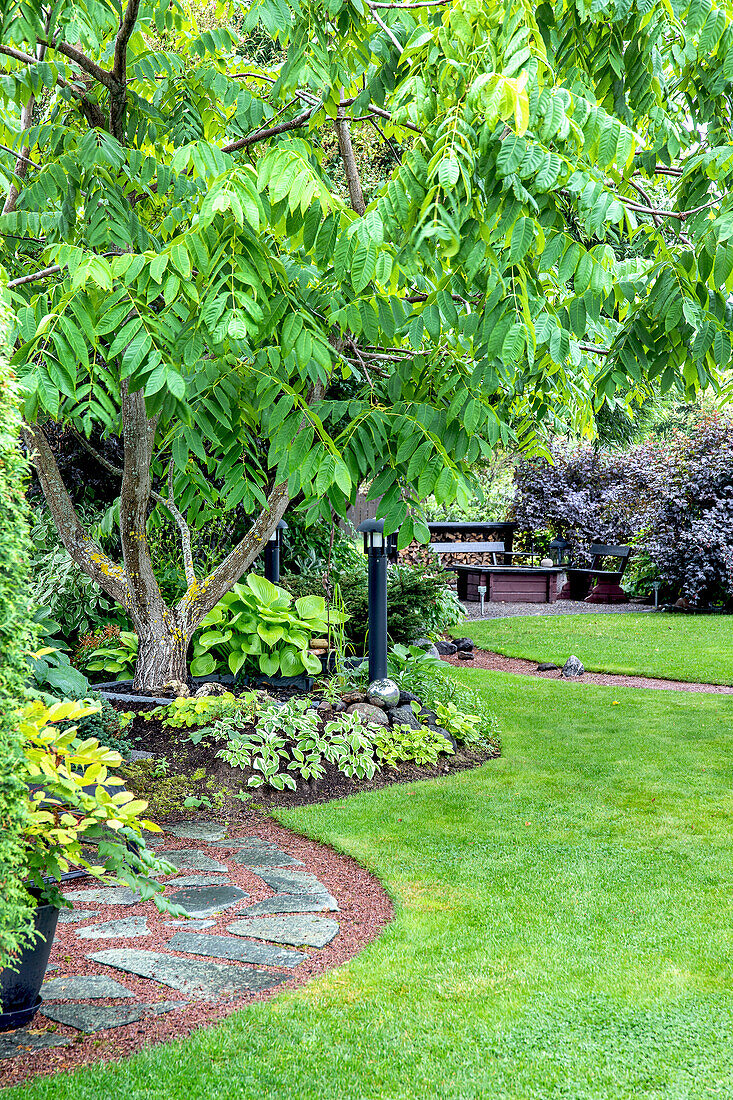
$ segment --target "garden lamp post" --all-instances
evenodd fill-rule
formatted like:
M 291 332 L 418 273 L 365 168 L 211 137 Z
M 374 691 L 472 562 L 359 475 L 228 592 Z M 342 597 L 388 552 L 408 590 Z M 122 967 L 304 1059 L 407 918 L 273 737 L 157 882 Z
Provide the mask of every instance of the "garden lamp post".
M 282 547 L 282 532 L 289 527 L 284 520 L 280 520 L 265 546 L 265 577 L 273 583 L 278 585 L 280 578 L 280 554 Z
M 557 566 L 569 563 L 569 556 L 568 552 L 571 545 L 569 541 L 561 537 L 559 537 L 550 541 L 549 550 L 555 554 Z M 563 561 L 567 553 L 568 557 L 568 562 Z
M 651 582 L 652 588 L 654 592 L 654 606 L 656 610 L 659 605 L 658 600 L 659 592 L 661 585 L 662 581 L 657 579 Z
M 384 538 L 384 520 L 368 519 L 357 527 L 358 532 L 363 534 L 364 542 L 364 551 L 368 557 L 368 606 L 369 634 L 369 683 L 386 680 L 387 675 L 387 557 L 396 542 L 396 534 Z

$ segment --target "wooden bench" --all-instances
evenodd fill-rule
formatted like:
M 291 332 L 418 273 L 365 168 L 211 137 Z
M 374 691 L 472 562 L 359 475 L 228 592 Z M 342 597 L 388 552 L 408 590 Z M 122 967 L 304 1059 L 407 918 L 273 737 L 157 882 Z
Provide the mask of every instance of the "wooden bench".
M 503 542 L 469 543 L 430 543 L 431 550 L 439 555 L 465 553 L 488 555 L 494 560 L 489 565 L 457 563 L 446 565 L 457 574 L 457 592 L 459 600 L 466 602 L 478 602 L 480 598 L 479 587 L 485 587 L 487 600 L 497 602 L 555 602 L 557 595 L 557 575 L 565 569 L 555 566 L 549 567 L 513 564 L 511 558 L 534 557 L 531 553 L 506 550 Z
M 574 600 L 595 603 L 628 603 L 628 596 L 619 585 L 627 565 L 631 551 L 630 546 L 595 543 L 590 546 L 592 560 L 590 568 L 566 568 L 567 581 L 559 595 L 559 599 Z M 619 569 L 612 570 L 602 568 L 601 563 L 604 558 L 615 558 L 619 563 Z

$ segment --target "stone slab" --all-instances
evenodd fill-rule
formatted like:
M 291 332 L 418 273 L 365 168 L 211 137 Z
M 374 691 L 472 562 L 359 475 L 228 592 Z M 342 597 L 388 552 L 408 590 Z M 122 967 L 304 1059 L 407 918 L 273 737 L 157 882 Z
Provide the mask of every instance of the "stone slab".
M 302 953 L 283 949 L 274 946 L 248 942 L 219 935 L 204 935 L 193 932 L 179 931 L 167 944 L 168 949 L 207 957 L 225 959 L 254 964 L 292 968 L 306 960 L 308 956 Z
M 206 960 L 180 959 L 158 952 L 119 948 L 96 953 L 87 956 L 93 961 L 142 977 L 151 979 L 176 989 L 189 996 L 210 1000 L 239 997 L 247 993 L 271 988 L 286 980 L 286 976 Z
M 219 841 L 226 836 L 227 826 L 218 822 L 208 821 L 184 822 L 175 826 L 163 826 L 165 832 L 180 838 L 199 840 L 205 842 Z
M 25 1029 L 21 1029 L 12 1033 L 0 1034 L 0 1060 L 8 1059 L 25 1053 L 57 1047 L 68 1046 L 72 1041 L 69 1037 L 56 1034 L 52 1032 L 29 1031 Z
M 230 881 L 228 875 L 215 875 L 186 875 L 175 878 L 166 881 L 165 885 L 169 887 L 198 887 L 224 885 L 229 884 Z
M 156 854 L 162 859 L 166 860 L 178 869 L 213 872 L 227 872 L 227 866 L 214 860 L 198 849 L 189 849 L 169 850 L 159 849 Z
M 227 926 L 227 931 L 231 934 L 298 946 L 305 945 L 318 948 L 322 948 L 332 941 L 339 932 L 339 925 L 337 921 L 326 917 L 294 914 L 290 915 L 275 915 L 258 918 L 240 919 Z
M 133 998 L 135 995 L 120 983 L 105 975 L 99 976 L 72 976 L 55 978 L 44 982 L 41 989 L 41 993 L 45 1001 L 54 1000 L 84 1000 L 116 998 Z
M 135 916 L 127 918 L 99 923 L 75 930 L 75 934 L 81 939 L 124 939 L 145 937 L 151 935 L 146 916 Z
M 248 848 L 241 849 L 232 858 L 232 862 L 249 867 L 301 867 L 305 864 L 295 859 L 288 854 L 275 849 Z
M 312 895 L 327 893 L 326 887 L 311 873 L 286 869 L 282 870 L 263 868 L 252 871 L 277 893 L 288 893 L 299 894 L 304 893 Z
M 181 918 L 164 922 L 164 927 L 181 927 L 191 931 L 200 930 L 215 926 L 217 921 L 213 919 L 191 919 Z
M 167 900 L 180 906 L 193 917 L 205 917 L 236 905 L 250 895 L 233 885 L 204 887 L 187 887 L 167 896 Z
M 96 918 L 100 915 L 98 910 L 79 910 L 74 909 L 70 910 L 62 910 L 59 915 L 58 920 L 58 924 L 68 924 L 81 922 L 90 919 Z
M 54 1021 L 86 1033 L 91 1033 L 136 1022 L 150 1016 L 161 1015 L 177 1008 L 186 1007 L 187 1001 L 159 1002 L 155 1004 L 139 1004 L 135 1006 L 122 1005 L 108 1006 L 78 1004 L 74 1005 L 44 1005 L 40 1010 L 44 1016 Z
M 99 887 L 90 889 L 67 892 L 63 896 L 68 900 L 84 904 L 109 905 L 132 905 L 140 903 L 141 897 L 128 887 Z
M 241 911 L 241 917 L 259 916 L 268 914 L 307 913 L 317 913 L 329 911 L 339 911 L 338 902 L 329 894 L 325 893 L 317 896 L 305 895 L 282 895 L 258 902 Z

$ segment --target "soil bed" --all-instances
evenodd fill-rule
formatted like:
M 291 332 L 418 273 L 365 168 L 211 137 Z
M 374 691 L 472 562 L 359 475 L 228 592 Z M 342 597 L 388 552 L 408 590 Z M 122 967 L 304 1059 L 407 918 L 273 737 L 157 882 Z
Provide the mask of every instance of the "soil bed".
M 205 770 L 205 775 L 193 781 L 190 793 L 204 797 L 211 794 L 210 780 L 214 781 L 215 787 L 236 795 L 243 791 L 250 793 L 255 804 L 263 809 L 320 802 L 343 798 L 366 791 L 381 789 L 391 784 L 436 778 L 477 766 L 500 754 L 493 748 L 479 750 L 459 747 L 455 753 L 442 756 L 436 766 L 419 766 L 405 761 L 395 768 L 383 768 L 370 780 L 351 779 L 339 772 L 335 765 L 325 762 L 325 773 L 320 779 L 307 782 L 296 775 L 297 789 L 279 791 L 269 787 L 247 788 L 248 773 L 231 766 L 215 755 L 222 743 L 204 738 L 197 746 L 191 742 L 186 731 L 164 727 L 158 718 L 146 719 L 139 712 L 125 735 L 138 751 L 150 752 L 157 760 L 164 759 L 171 765 L 168 775 L 191 776 Z M 150 791 L 139 790 L 141 797 L 150 797 Z

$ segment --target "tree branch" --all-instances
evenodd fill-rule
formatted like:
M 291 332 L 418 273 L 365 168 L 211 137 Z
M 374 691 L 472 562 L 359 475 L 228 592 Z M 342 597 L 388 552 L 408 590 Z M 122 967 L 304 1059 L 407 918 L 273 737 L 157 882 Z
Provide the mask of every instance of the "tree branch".
M 193 629 L 240 577 L 259 555 L 268 539 L 283 516 L 290 502 L 286 481 L 273 487 L 267 497 L 266 506 L 260 513 L 248 532 L 213 572 L 208 577 L 189 588 L 175 609 L 182 621 L 186 623 L 189 629 Z M 307 399 L 308 406 L 321 399 L 325 391 L 324 383 L 316 383 L 312 388 Z M 305 412 L 299 430 L 303 430 L 308 420 Z
M 184 516 L 175 504 L 172 482 L 172 464 L 168 472 L 168 484 L 169 494 L 167 498 L 151 488 L 150 497 L 168 510 L 178 526 L 181 537 L 185 573 L 187 585 L 192 585 L 196 580 L 193 560 L 190 529 Z M 110 463 L 82 434 L 72 427 L 71 432 L 79 443 L 105 470 L 114 476 L 122 478 L 124 474 L 123 468 Z
M 28 449 L 29 457 L 35 468 L 50 512 L 62 542 L 72 558 L 86 574 L 116 601 L 129 610 L 130 588 L 125 570 L 103 553 L 87 534 L 82 525 L 62 478 L 54 455 L 41 427 L 24 424 L 22 428 L 23 439 Z
M 38 38 L 38 42 L 45 46 L 58 52 L 77 64 L 81 68 L 109 90 L 114 91 L 118 86 L 118 82 L 113 73 L 104 69 L 78 49 L 64 42 L 50 41 Z
M 344 107 L 340 105 L 335 125 L 338 135 L 339 147 L 350 194 L 351 206 L 358 215 L 363 216 L 366 210 L 358 167 L 352 145 L 348 122 L 344 116 Z M 343 89 L 340 95 L 343 103 Z
M 140 0 L 128 0 L 124 15 L 120 22 L 120 28 L 115 40 L 114 59 L 112 74 L 117 84 L 116 90 L 111 91 L 110 100 L 110 131 L 120 143 L 124 143 L 126 103 L 127 47 L 138 17 Z
M 258 130 L 247 136 L 222 147 L 222 152 L 231 153 L 265 140 L 275 135 L 299 128 L 307 124 L 317 108 L 312 106 L 305 112 L 293 119 L 262 130 Z
M 169 616 L 153 569 L 147 541 L 147 517 L 149 500 L 151 495 L 151 465 L 157 418 L 148 418 L 142 389 L 130 393 L 128 380 L 123 380 L 120 391 L 124 459 L 120 499 L 120 534 L 124 561 L 132 597 L 129 610 L 137 634 L 148 630 L 151 622 L 162 624 Z
M 15 210 L 19 193 L 19 188 L 15 180 L 21 181 L 25 179 L 28 169 L 28 165 L 35 163 L 29 160 L 30 146 L 24 145 L 17 156 L 14 174 L 17 179 L 12 181 L 3 207 L 2 214 L 9 214 Z M 21 112 L 20 125 L 21 132 L 27 131 L 32 127 L 35 104 L 35 95 L 31 94 L 27 102 L 22 108 Z M 36 47 L 36 62 L 41 62 L 45 54 L 45 46 L 38 43 Z
M 368 4 L 372 17 L 385 32 L 401 54 L 402 53 L 403 47 L 399 40 L 387 25 L 376 12 L 372 4 Z
M 580 343 L 579 346 L 580 350 L 591 353 L 595 353 L 604 356 L 610 355 L 610 350 L 601 348 L 595 345 Z

